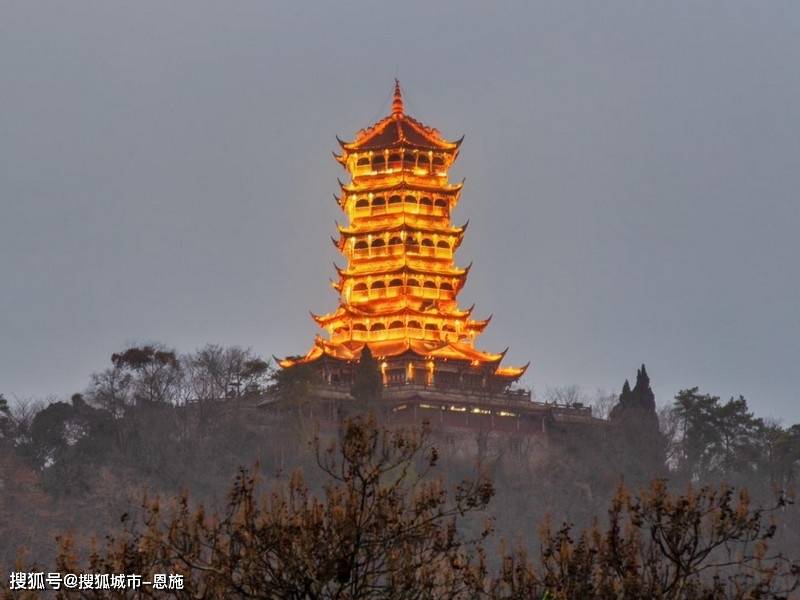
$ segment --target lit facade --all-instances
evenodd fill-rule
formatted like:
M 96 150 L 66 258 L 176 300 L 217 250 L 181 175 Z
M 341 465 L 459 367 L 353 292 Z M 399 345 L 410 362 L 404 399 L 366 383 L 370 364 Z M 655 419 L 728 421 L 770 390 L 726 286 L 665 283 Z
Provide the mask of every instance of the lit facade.
M 501 367 L 504 352 L 492 353 L 476 349 L 475 340 L 491 320 L 473 318 L 473 308 L 461 309 L 456 300 L 465 283 L 470 268 L 456 266 L 455 255 L 468 225 L 454 226 L 450 217 L 460 198 L 462 183 L 449 183 L 448 170 L 457 158 L 461 141 L 446 141 L 439 132 L 406 115 L 400 88 L 396 81 L 391 114 L 358 134 L 352 142 L 339 141 L 342 150 L 335 158 L 349 174 L 350 182 L 340 183 L 341 193 L 335 199 L 347 217 L 347 226 L 338 225 L 338 237 L 332 241 L 346 259 L 346 268 L 337 268 L 337 279 L 332 283 L 339 295 L 339 307 L 327 314 L 311 316 L 327 334 L 317 336 L 308 354 L 279 360 L 283 369 L 306 363 L 317 366 L 326 384 L 347 386 L 363 349 L 367 344 L 380 365 L 384 383 L 389 389 L 412 385 L 438 389 L 503 392 L 524 373 L 527 367 Z

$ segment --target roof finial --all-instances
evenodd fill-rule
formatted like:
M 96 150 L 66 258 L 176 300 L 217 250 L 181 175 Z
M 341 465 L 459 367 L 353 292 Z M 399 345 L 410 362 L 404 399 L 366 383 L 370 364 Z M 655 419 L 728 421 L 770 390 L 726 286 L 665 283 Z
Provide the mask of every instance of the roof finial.
M 394 95 L 392 105 L 392 116 L 402 117 L 404 114 L 404 107 L 400 85 L 399 80 L 395 77 L 395 82 Z

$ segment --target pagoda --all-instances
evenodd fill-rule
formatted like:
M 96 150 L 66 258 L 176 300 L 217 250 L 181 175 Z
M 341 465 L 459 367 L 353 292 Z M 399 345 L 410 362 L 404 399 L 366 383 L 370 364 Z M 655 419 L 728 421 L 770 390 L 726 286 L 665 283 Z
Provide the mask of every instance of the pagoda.
M 470 267 L 458 267 L 453 260 L 468 225 L 455 226 L 450 217 L 460 198 L 463 183 L 449 183 L 448 170 L 457 158 L 463 137 L 453 142 L 406 114 L 399 82 L 395 81 L 391 114 L 369 127 L 358 132 L 352 142 L 339 141 L 342 153 L 333 156 L 349 174 L 349 183 L 340 183 L 341 193 L 334 198 L 347 217 L 347 226 L 337 224 L 338 237 L 331 240 L 348 262 L 345 268 L 336 267 L 337 278 L 332 284 L 339 295 L 339 306 L 331 313 L 311 316 L 328 336 L 318 335 L 307 354 L 278 360 L 281 367 L 289 369 L 301 364 L 312 365 L 326 385 L 347 390 L 364 347 L 368 347 L 380 366 L 386 396 L 403 389 L 448 391 L 458 393 L 504 394 L 528 367 L 500 366 L 506 351 L 493 353 L 476 349 L 475 340 L 491 320 L 473 318 L 473 307 L 461 309 L 456 300 L 465 283 Z

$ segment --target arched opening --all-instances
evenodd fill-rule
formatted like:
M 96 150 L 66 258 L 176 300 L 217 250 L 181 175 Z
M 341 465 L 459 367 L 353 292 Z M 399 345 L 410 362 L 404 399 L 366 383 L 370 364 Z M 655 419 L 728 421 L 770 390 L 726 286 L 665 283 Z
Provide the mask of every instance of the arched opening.
M 434 156 L 432 165 L 436 166 L 444 166 L 444 161 L 442 156 L 438 155 Z
M 429 165 L 429 160 L 427 156 L 423 154 L 420 154 L 418 158 L 418 166 L 427 168 Z
M 365 291 L 369 288 L 367 288 L 367 284 L 363 282 L 359 283 L 356 283 L 353 288 L 353 291 Z
M 392 245 L 400 245 L 403 243 L 401 238 L 399 236 L 395 236 L 391 238 L 390 239 L 388 244 L 391 246 Z
M 437 207 L 445 208 L 449 205 L 448 204 L 447 200 L 443 198 L 439 198 L 435 199 L 434 204 Z
M 436 244 L 437 248 L 447 249 L 451 249 L 449 243 L 445 240 L 441 240 Z
M 356 241 L 354 245 L 354 249 L 360 250 L 363 249 L 367 249 L 368 245 L 366 241 L 364 240 L 358 240 L 360 241 Z
M 421 329 L 421 325 L 418 321 L 414 320 L 409 320 L 407 326 L 408 328 L 412 328 Z
M 407 165 L 408 166 L 412 167 L 414 166 L 416 162 L 416 158 L 414 154 L 407 151 L 404 155 L 404 161 Z
M 434 281 L 432 280 L 426 280 L 423 285 L 424 288 L 428 288 L 435 289 L 436 285 Z
M 449 332 L 455 332 L 455 328 L 451 325 L 447 324 L 442 327 L 442 331 Z
M 433 205 L 431 198 L 427 197 L 422 197 L 420 200 L 420 205 L 429 206 L 429 207 Z
M 432 331 L 437 331 L 439 330 L 438 326 L 434 323 L 427 323 L 425 326 L 425 330 Z
M 390 154 L 389 157 L 389 167 L 392 168 L 399 167 L 401 162 L 401 156 L 398 154 Z
M 439 289 L 443 290 L 452 291 L 453 287 L 451 283 L 447 282 L 442 282 Z
M 389 329 L 399 329 L 403 328 L 403 322 L 401 321 L 397 320 L 392 322 L 389 325 Z
M 421 245 L 427 247 L 433 247 L 434 245 L 433 241 L 429 238 L 423 238 Z
M 369 205 L 369 201 L 365 198 L 361 198 L 356 201 L 355 206 L 357 208 L 367 208 Z
M 406 285 L 410 287 L 419 287 L 420 285 L 419 281 L 416 279 L 410 278 L 412 279 L 408 279 Z
M 402 280 L 398 278 L 394 278 L 396 279 L 392 279 L 389 283 L 389 287 L 401 287 L 402 285 Z
M 379 238 L 373 240 L 371 246 L 372 244 L 372 248 L 376 248 L 385 246 L 385 243 L 383 239 Z
M 367 330 L 366 326 L 361 323 L 357 323 L 352 326 L 353 331 L 361 331 L 366 332 Z
M 388 202 L 390 205 L 394 204 L 398 204 L 402 202 L 402 197 L 398 195 L 394 195 L 390 197 Z
M 381 155 L 374 157 L 372 162 L 374 171 L 375 170 L 381 170 L 385 168 L 385 158 Z
M 417 246 L 420 244 L 412 237 L 407 237 L 406 242 L 406 246 Z
M 363 156 L 357 160 L 357 166 L 367 166 L 370 164 L 370 160 L 368 156 Z
M 386 203 L 385 198 L 383 197 L 377 197 L 373 199 L 372 204 L 373 207 L 385 207 Z
M 414 196 L 408 195 L 404 197 L 404 202 L 408 204 L 417 204 L 417 200 Z
M 370 331 L 374 332 L 379 331 L 384 331 L 386 328 L 383 323 L 375 323 L 370 327 Z
M 386 284 L 382 281 L 379 280 L 374 282 L 371 285 L 371 289 L 375 290 L 376 289 L 384 289 Z

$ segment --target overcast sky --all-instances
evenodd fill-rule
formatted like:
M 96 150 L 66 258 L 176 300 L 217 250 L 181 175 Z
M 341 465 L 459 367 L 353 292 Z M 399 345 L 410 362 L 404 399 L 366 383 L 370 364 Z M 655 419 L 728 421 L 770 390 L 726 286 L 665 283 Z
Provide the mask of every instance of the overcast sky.
M 133 342 L 157 340 L 187 352 L 210 342 L 247 346 L 266 356 L 305 353 L 316 331 L 307 311 L 328 312 L 338 302 L 329 282 L 337 255 L 329 239 L 341 214 L 331 197 L 344 173 L 331 157 L 336 134 L 346 138 L 388 113 L 393 77 L 402 79 L 408 112 L 452 138 L 467 134 L 452 179 L 467 181 L 454 221 L 471 223 L 457 262 L 474 263 L 461 305 L 477 304 L 475 316 L 495 315 L 478 345 L 493 352 L 509 346 L 508 364 L 533 363 L 525 381 L 542 397 L 548 387 L 571 384 L 615 391 L 645 361 L 661 404 L 691 385 L 724 397 L 744 394 L 759 415 L 800 422 L 800 6 L 797 2 L 323 2 L 313 5 L 297 2 L 45 2 L 0 2 L 0 391 L 8 397 L 64 397 L 87 386 L 89 374 L 108 365 L 110 354 Z

